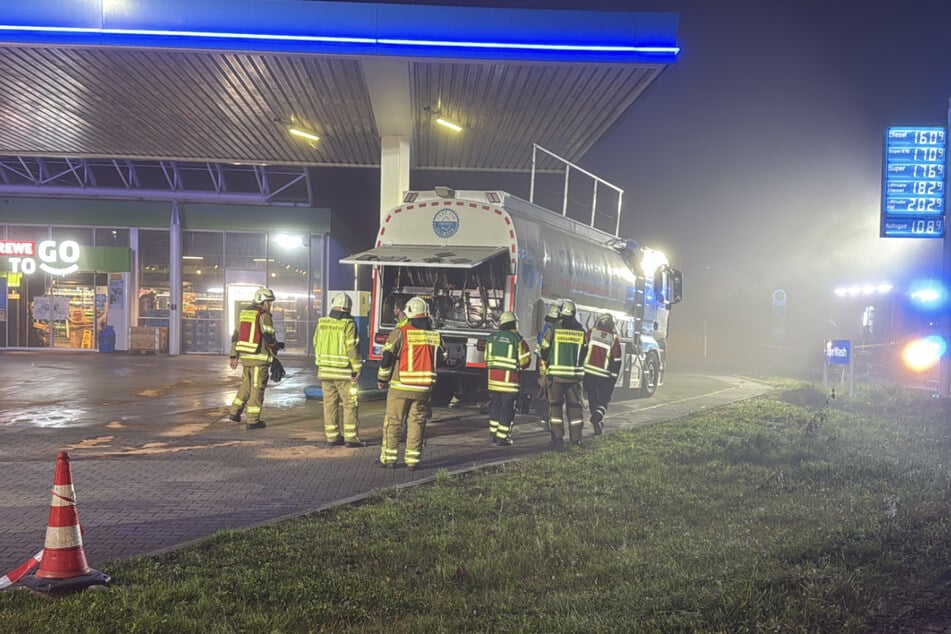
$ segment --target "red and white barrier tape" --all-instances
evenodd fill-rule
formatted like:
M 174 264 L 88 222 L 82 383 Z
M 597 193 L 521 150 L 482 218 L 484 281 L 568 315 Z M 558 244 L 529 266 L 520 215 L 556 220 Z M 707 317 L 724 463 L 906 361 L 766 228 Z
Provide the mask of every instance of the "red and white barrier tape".
M 43 555 L 43 549 L 29 559 L 20 566 L 0 578 L 0 591 L 16 583 L 24 576 L 30 572 L 39 565 Z

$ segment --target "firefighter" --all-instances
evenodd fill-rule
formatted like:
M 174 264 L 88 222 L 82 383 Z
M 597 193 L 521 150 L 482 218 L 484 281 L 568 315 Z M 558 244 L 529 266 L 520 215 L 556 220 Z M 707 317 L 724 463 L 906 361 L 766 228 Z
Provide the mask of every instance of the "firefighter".
M 551 328 L 554 323 L 558 321 L 560 309 L 558 305 L 554 303 L 549 306 L 545 317 L 543 325 L 537 337 L 535 352 L 539 357 L 538 366 L 539 377 L 538 378 L 539 390 L 536 398 L 544 401 L 545 405 L 543 420 L 544 429 L 549 430 L 548 418 L 549 420 L 549 387 L 550 379 L 547 372 L 547 363 L 541 359 L 540 354 L 541 344 L 546 334 Z
M 598 318 L 594 327 L 587 334 L 585 346 L 583 387 L 588 397 L 590 416 L 595 435 L 601 435 L 603 431 L 603 421 L 618 375 L 622 363 L 620 341 L 615 329 L 615 318 L 609 313 L 602 313 Z
M 528 345 L 517 331 L 517 319 L 514 313 L 507 311 L 501 313 L 499 320 L 499 330 L 488 337 L 485 350 L 485 359 L 488 377 L 488 389 L 490 393 L 489 417 L 490 437 L 495 445 L 502 446 L 512 445 L 511 431 L 514 421 L 515 410 L 519 397 L 519 369 L 527 367 L 531 360 L 531 352 Z
M 576 308 L 574 302 L 564 299 L 559 312 L 559 319 L 545 335 L 540 347 L 540 357 L 546 362 L 549 379 L 549 421 L 552 447 L 558 450 L 563 448 L 565 431 L 564 426 L 566 413 L 570 443 L 577 445 L 581 442 L 583 419 L 583 410 L 581 396 L 581 382 L 584 374 L 582 356 L 585 338 L 585 329 L 575 318 Z
M 324 427 L 327 447 L 345 445 L 349 447 L 364 447 L 365 443 L 359 438 L 358 423 L 358 382 L 362 366 L 362 359 L 359 352 L 359 337 L 355 322 L 351 315 L 352 300 L 348 294 L 341 292 L 332 297 L 330 315 L 320 318 L 314 334 L 315 363 L 318 367 L 317 376 L 322 384 Z M 340 426 L 340 401 L 343 405 L 343 427 Z
M 395 468 L 398 457 L 403 418 L 407 417 L 408 432 L 404 452 L 404 461 L 408 469 L 415 470 L 420 462 L 426 423 L 431 414 L 431 392 L 436 380 L 436 367 L 445 360 L 446 353 L 440 334 L 433 330 L 429 317 L 429 306 L 423 298 L 413 297 L 406 303 L 405 312 L 407 323 L 393 330 L 385 342 L 378 374 L 378 389 L 383 390 L 389 389 L 384 417 L 383 444 L 380 463 L 383 467 Z
M 235 370 L 240 362 L 242 369 L 242 383 L 229 409 L 229 419 L 240 423 L 242 411 L 247 413 L 246 430 L 266 428 L 266 424 L 260 417 L 270 366 L 279 348 L 276 338 L 270 310 L 276 295 L 268 288 L 260 288 L 254 294 L 253 303 L 240 312 L 238 326 L 232 336 L 232 344 L 230 354 L 230 367 Z

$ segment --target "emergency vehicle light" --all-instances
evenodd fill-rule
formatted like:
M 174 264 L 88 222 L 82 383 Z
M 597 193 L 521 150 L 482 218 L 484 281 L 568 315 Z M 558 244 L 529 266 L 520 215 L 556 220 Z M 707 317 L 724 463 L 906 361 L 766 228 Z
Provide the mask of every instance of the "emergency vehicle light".
M 947 344 L 943 338 L 936 334 L 911 342 L 902 350 L 902 358 L 906 366 L 913 371 L 922 372 L 930 369 L 937 365 L 947 349 Z

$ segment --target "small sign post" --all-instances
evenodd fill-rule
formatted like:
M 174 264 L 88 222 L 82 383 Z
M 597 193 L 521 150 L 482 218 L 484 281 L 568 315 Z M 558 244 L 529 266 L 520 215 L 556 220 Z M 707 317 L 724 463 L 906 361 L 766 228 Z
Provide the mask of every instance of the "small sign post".
M 828 377 L 829 366 L 848 366 L 848 393 L 849 397 L 854 397 L 855 393 L 854 386 L 854 356 L 852 353 L 852 343 L 850 339 L 831 339 L 826 341 L 825 346 L 825 361 L 823 371 L 823 385 L 827 386 L 829 382 Z

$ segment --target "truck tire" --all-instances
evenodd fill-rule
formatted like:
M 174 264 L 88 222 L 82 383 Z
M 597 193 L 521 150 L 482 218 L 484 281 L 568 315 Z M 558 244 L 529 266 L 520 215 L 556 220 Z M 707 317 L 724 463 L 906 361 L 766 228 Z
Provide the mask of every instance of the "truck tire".
M 660 379 L 660 363 L 656 353 L 650 352 L 645 359 L 639 394 L 639 398 L 648 398 L 654 395 Z
M 447 407 L 451 401 L 456 392 L 457 386 L 457 380 L 440 377 L 433 387 L 431 398 L 431 405 L 435 407 Z

